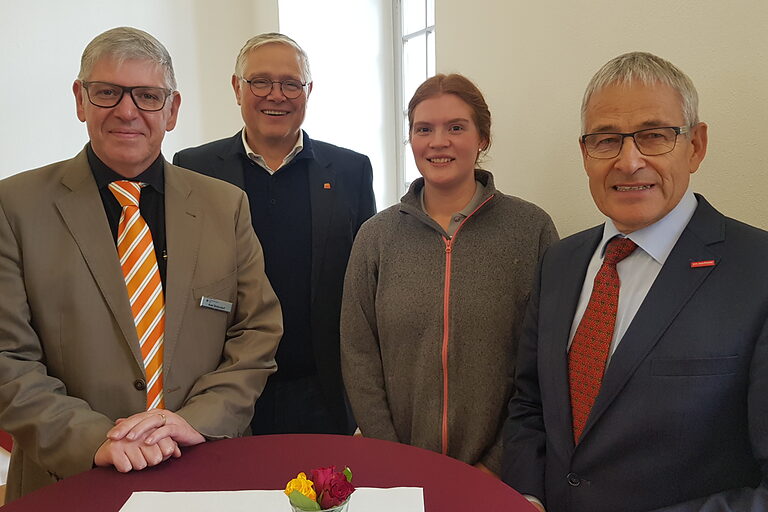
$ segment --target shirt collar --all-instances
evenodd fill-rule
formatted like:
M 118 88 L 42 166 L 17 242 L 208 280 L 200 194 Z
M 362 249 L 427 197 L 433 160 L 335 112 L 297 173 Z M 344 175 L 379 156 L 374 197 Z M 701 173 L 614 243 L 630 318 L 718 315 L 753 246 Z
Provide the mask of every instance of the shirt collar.
M 679 202 L 668 214 L 658 221 L 644 228 L 626 235 L 644 251 L 660 264 L 664 264 L 671 251 L 696 210 L 698 203 L 693 193 L 689 188 Z M 605 223 L 603 237 L 600 244 L 601 255 L 603 255 L 608 242 L 617 235 L 624 236 L 609 218 Z
M 246 139 L 246 132 L 245 126 L 241 131 L 241 136 L 245 152 L 249 159 L 250 159 L 272 174 L 292 161 L 303 149 L 304 131 L 300 130 L 295 144 L 292 150 L 286 155 L 278 168 L 273 170 L 267 164 L 263 156 L 256 153 L 249 146 Z
M 475 180 L 476 187 L 474 195 L 464 208 L 452 215 L 460 215 L 466 218 L 480 205 L 486 187 L 479 180 Z M 424 200 L 424 188 L 423 186 L 419 192 L 419 197 L 421 209 L 426 213 L 426 210 Z
M 93 150 L 89 142 L 86 151 L 88 161 L 98 187 L 101 189 L 108 187 L 109 184 L 115 181 L 125 180 L 146 183 L 160 193 L 164 193 L 164 160 L 161 153 L 157 158 L 147 169 L 137 176 L 133 178 L 127 178 L 117 173 L 100 160 Z

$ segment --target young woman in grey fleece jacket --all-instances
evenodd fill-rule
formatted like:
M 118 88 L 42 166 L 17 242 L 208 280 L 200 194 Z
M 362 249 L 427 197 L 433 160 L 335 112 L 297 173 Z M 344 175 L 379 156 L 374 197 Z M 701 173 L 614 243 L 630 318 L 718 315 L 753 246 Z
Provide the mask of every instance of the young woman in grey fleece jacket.
M 422 178 L 415 180 L 399 204 L 380 212 L 361 227 L 353 246 L 345 281 L 341 326 L 341 352 L 344 381 L 357 423 L 365 436 L 405 443 L 440 452 L 496 474 L 500 471 L 502 428 L 513 389 L 514 366 L 525 306 L 532 286 L 537 260 L 558 235 L 549 216 L 537 206 L 495 190 L 492 173 L 474 168 L 478 154 L 486 150 L 490 141 L 490 114 L 479 90 L 462 75 L 437 75 L 420 86 L 409 105 L 412 147 Z

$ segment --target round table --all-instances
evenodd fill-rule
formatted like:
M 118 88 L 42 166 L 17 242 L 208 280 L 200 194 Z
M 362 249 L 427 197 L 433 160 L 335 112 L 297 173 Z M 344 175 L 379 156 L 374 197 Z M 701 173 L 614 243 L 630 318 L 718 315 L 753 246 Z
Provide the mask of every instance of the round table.
M 111 468 L 98 468 L 73 476 L 34 492 L 5 506 L 3 512 L 54 510 L 61 512 L 117 512 L 134 491 L 192 491 L 270 489 L 282 489 L 298 472 L 331 465 L 350 467 L 354 473 L 353 483 L 360 487 L 423 487 L 425 512 L 442 512 L 474 510 L 496 510 L 528 512 L 534 510 L 525 498 L 503 483 L 460 461 L 429 451 L 406 445 L 361 437 L 326 435 L 305 435 L 292 434 L 247 437 L 211 442 L 183 449 L 182 457 L 145 470 L 122 474 Z

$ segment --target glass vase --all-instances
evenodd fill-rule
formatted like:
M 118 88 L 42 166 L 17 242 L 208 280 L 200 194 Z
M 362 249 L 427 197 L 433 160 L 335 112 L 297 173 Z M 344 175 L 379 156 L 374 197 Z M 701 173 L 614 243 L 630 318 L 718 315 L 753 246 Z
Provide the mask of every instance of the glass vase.
M 335 507 L 327 508 L 328 509 L 323 509 L 319 512 L 347 512 L 349 504 L 351 497 L 342 503 Z M 307 512 L 303 510 L 296 507 L 291 504 L 292 512 Z

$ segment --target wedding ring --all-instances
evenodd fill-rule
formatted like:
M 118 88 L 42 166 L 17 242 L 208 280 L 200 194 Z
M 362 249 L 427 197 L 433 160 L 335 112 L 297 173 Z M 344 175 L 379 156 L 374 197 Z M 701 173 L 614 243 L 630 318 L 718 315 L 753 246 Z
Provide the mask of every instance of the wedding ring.
M 167 421 L 166 416 L 162 413 L 158 412 L 157 414 L 158 414 L 162 417 L 163 421 L 163 424 L 160 426 L 165 426 L 165 425 Z

